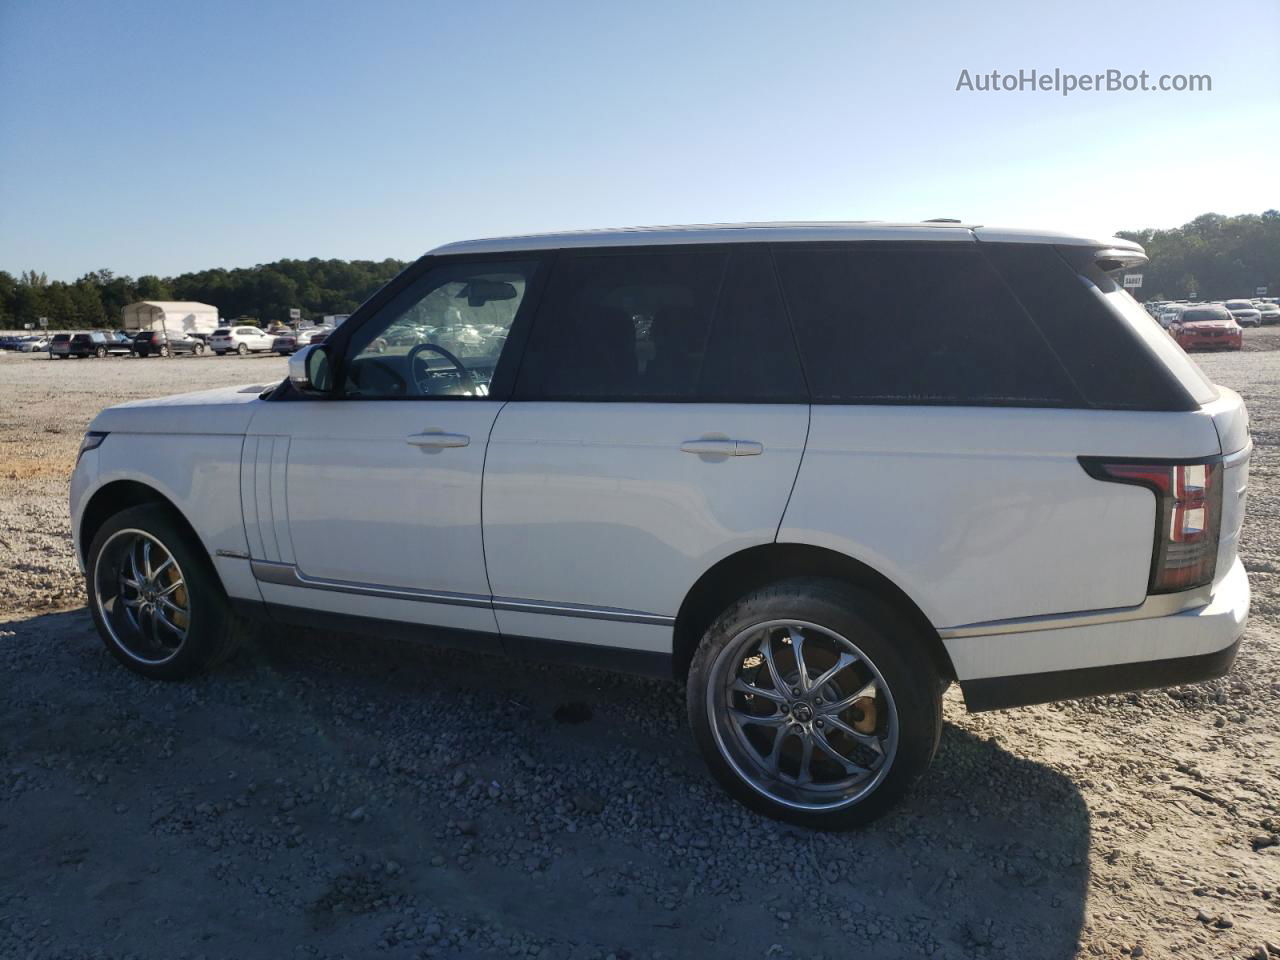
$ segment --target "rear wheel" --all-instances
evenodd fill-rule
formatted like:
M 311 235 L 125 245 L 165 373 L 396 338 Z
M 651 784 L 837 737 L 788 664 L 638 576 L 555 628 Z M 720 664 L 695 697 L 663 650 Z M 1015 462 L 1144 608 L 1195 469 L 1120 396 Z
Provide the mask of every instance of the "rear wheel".
M 171 354 L 170 348 L 167 344 L 161 346 L 158 351 L 158 355 L 163 358 L 168 358 Z
M 729 793 L 749 807 L 772 817 L 816 829 L 844 829 L 867 823 L 890 808 L 925 772 L 937 747 L 941 729 L 941 682 L 919 632 L 907 619 L 867 590 L 828 580 L 801 579 L 782 582 L 747 595 L 724 612 L 707 631 L 692 661 L 686 695 L 691 726 L 708 767 Z
M 236 348 L 237 352 L 240 356 L 244 356 L 248 354 L 249 350 L 248 346 L 244 343 L 240 343 Z
M 88 552 L 86 581 L 90 610 L 105 645 L 120 662 L 137 673 L 155 679 L 181 679 L 191 676 L 222 660 L 235 649 L 236 624 L 207 555 L 180 526 L 170 509 L 160 504 L 145 504 L 127 509 L 109 519 L 97 533 Z
M 100 346 L 95 351 L 95 356 L 100 359 L 107 357 L 107 351 L 105 348 Z
M 203 355 L 206 349 L 204 343 L 197 342 L 196 346 L 195 346 L 193 351 L 195 355 Z

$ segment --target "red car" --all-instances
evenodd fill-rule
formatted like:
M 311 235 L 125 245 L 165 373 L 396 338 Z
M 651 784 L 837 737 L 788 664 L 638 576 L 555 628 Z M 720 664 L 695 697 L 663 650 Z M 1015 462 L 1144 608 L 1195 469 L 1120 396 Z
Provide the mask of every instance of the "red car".
M 1238 350 L 1242 348 L 1243 330 L 1228 310 L 1221 306 L 1206 306 L 1186 309 L 1176 323 L 1169 328 L 1176 342 L 1185 350 L 1202 349 L 1215 349 Z

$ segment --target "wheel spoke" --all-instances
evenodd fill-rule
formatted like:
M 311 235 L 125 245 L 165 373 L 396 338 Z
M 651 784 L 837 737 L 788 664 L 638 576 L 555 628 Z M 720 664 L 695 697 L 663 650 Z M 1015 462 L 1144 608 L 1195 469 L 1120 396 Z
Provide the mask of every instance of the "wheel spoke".
M 188 611 L 184 608 L 174 603 L 166 597 L 160 595 L 157 599 L 157 604 L 182 615 L 186 615 Z
M 176 591 L 184 585 L 184 581 L 180 578 L 173 583 L 156 593 L 157 597 L 162 600 L 170 596 Z
M 121 585 L 128 588 L 136 591 L 140 590 L 140 585 L 139 581 L 121 576 Z
M 185 638 L 186 631 L 171 620 L 158 607 L 153 609 L 153 625 L 157 622 L 175 633 L 181 638 Z M 158 630 L 153 630 L 153 636 L 157 643 L 161 642 Z
M 739 726 L 752 725 L 767 727 L 780 727 L 788 722 L 788 717 L 782 714 L 762 715 L 756 715 L 736 709 L 730 709 L 730 714 Z
M 860 775 L 871 773 L 870 769 L 857 764 L 837 751 L 830 743 L 823 732 L 815 730 L 815 742 L 819 749 L 844 769 L 847 774 Z
M 797 785 L 804 785 L 812 782 L 813 778 L 811 768 L 814 745 L 813 737 L 804 734 L 801 738 L 802 746 L 802 754 L 796 779 Z
M 772 647 L 772 642 L 769 631 L 765 630 L 763 639 L 759 647 L 759 651 L 766 662 L 772 683 L 781 696 L 786 697 L 788 689 L 781 675 L 774 658 Z
M 132 578 L 136 587 L 144 579 L 138 565 L 136 544 L 131 544 L 129 548 L 129 558 Z
M 859 658 L 847 653 L 841 653 L 838 658 L 836 664 L 830 668 L 813 681 L 812 686 L 820 690 L 830 682 L 834 676 L 842 670 L 856 662 Z
M 883 755 L 883 747 L 879 738 L 872 734 L 861 733 L 842 721 L 837 717 L 827 717 L 827 722 L 846 736 L 879 754 Z
M 135 609 L 139 607 L 141 602 L 138 598 L 129 598 L 121 596 L 119 601 L 127 608 Z
M 753 696 L 757 696 L 778 704 L 786 702 L 788 698 L 783 694 L 775 690 L 756 687 L 740 677 L 735 680 L 731 690 Z
M 158 567 L 156 567 L 152 574 L 153 579 L 157 577 L 175 562 L 170 554 Z
M 772 776 L 778 776 L 780 773 L 780 760 L 781 752 L 785 741 L 790 735 L 789 730 L 786 726 L 778 728 L 767 760 L 768 770 Z
M 876 679 L 872 679 L 856 692 L 834 703 L 823 705 L 819 711 L 822 715 L 830 717 L 844 711 L 861 699 L 875 696 L 877 689 Z
M 799 679 L 799 687 L 802 692 L 807 692 L 810 688 L 809 676 L 803 654 L 804 640 L 803 633 L 794 627 L 788 627 L 788 634 L 795 658 Z
M 151 560 L 151 553 L 152 545 L 150 540 L 145 540 L 143 544 L 143 563 L 145 578 L 150 581 L 154 576 Z

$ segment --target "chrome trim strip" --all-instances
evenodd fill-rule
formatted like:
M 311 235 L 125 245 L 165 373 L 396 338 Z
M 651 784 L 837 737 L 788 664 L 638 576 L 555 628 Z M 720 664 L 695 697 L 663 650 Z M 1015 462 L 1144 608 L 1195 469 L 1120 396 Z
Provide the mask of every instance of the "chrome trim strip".
M 473 607 L 491 607 L 490 598 L 486 596 L 438 591 L 429 591 L 400 587 L 392 587 L 310 577 L 301 573 L 294 564 L 281 563 L 255 559 L 251 561 L 251 570 L 258 581 L 287 586 L 315 589 L 368 596 Z
M 215 550 L 215 555 L 219 557 L 241 559 L 249 559 L 249 553 L 220 548 Z
M 311 577 L 301 573 L 294 564 L 252 559 L 250 567 L 255 578 L 265 583 L 385 598 L 475 607 L 550 615 L 669 626 L 674 625 L 675 617 L 614 608 L 489 596 L 376 585 Z
M 594 619 L 670 626 L 674 624 L 675 618 L 671 616 L 657 615 L 617 608 L 599 607 L 567 603 L 558 603 L 502 597 L 493 597 L 493 607 L 498 610 Z
M 1060 629 L 1155 618 L 1173 615 L 1208 605 L 1212 598 L 1212 585 L 1207 584 L 1193 590 L 1176 593 L 1149 596 L 1143 603 L 1132 607 L 1113 608 L 1065 614 L 1052 614 L 973 623 L 937 630 L 943 640 L 971 637 Z

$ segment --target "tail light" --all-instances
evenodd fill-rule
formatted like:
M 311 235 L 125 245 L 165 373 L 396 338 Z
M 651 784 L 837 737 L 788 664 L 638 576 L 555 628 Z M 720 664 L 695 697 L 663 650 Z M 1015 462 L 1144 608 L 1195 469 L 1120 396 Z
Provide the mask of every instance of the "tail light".
M 1148 594 L 1156 594 L 1183 591 L 1212 582 L 1215 571 L 1221 520 L 1223 470 L 1221 461 L 1178 463 L 1144 461 L 1115 461 L 1093 458 L 1081 458 L 1081 463 L 1089 474 L 1099 480 L 1138 485 L 1150 489 L 1156 497 L 1156 527 Z

